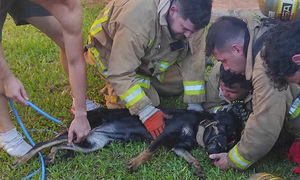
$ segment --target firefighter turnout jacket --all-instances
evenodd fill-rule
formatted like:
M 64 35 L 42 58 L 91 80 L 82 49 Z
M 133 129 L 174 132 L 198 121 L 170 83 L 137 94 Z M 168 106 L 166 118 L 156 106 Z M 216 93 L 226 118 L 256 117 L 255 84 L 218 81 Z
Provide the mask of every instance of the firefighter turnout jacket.
M 246 169 L 269 152 L 275 143 L 283 126 L 284 121 L 289 114 L 290 109 L 299 92 L 299 85 L 291 84 L 285 91 L 279 91 L 273 87 L 265 72 L 265 68 L 259 52 L 256 57 L 252 57 L 252 50 L 254 41 L 258 38 L 260 27 L 260 21 L 254 18 L 244 20 L 247 22 L 250 35 L 250 40 L 247 55 L 246 70 L 245 75 L 247 80 L 252 80 L 253 90 L 253 110 L 248 119 L 240 141 L 230 150 L 227 157 L 230 167 L 240 170 L 244 170 Z
M 89 35 L 87 49 L 92 61 L 98 68 L 102 76 L 106 78 L 130 112 L 132 114 L 136 114 L 147 105 L 151 104 L 151 100 L 146 95 L 142 88 L 149 88 L 150 84 L 150 77 L 154 77 L 161 82 L 163 82 L 164 76 L 164 72 L 174 64 L 181 64 L 184 90 L 184 103 L 200 103 L 205 101 L 205 83 L 204 79 L 205 73 L 204 28 L 195 33 L 188 40 L 180 41 L 173 39 L 169 31 L 166 19 L 170 5 L 170 0 L 113 0 L 103 9 L 92 26 Z M 170 44 L 174 45 L 175 49 L 170 48 Z

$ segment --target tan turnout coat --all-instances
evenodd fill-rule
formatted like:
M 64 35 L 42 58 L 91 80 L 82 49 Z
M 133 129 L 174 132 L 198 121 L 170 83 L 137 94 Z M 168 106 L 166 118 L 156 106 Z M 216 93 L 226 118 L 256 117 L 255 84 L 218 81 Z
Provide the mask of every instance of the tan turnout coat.
M 246 77 L 247 80 L 252 80 L 253 88 L 253 110 L 248 119 L 244 130 L 241 139 L 235 147 L 230 150 L 227 157 L 229 162 L 229 165 L 235 169 L 244 170 L 257 161 L 269 152 L 275 143 L 278 137 L 293 101 L 297 96 L 299 92 L 299 85 L 290 85 L 288 89 L 280 92 L 272 86 L 269 79 L 266 74 L 264 65 L 259 52 L 253 62 L 252 53 L 252 44 L 257 34 L 259 22 L 247 19 L 247 23 L 250 34 L 250 41 L 247 54 Z
M 170 43 L 177 41 L 172 38 L 168 29 L 166 18 L 170 4 L 170 0 L 113 0 L 102 11 L 91 28 L 89 42 L 89 52 L 92 59 L 100 69 L 101 73 L 108 81 L 129 110 L 131 114 L 135 114 L 148 104 L 151 104 L 151 100 L 146 96 L 141 87 L 146 88 L 150 76 L 157 78 L 161 83 L 163 80 L 164 72 L 173 65 L 179 64 L 182 69 L 181 73 L 183 80 L 184 94 L 184 102 L 189 103 L 200 103 L 205 101 L 204 77 L 205 71 L 204 30 L 200 30 L 189 39 L 189 45 L 182 49 L 171 52 Z M 144 80 L 142 84 L 136 75 L 143 75 Z

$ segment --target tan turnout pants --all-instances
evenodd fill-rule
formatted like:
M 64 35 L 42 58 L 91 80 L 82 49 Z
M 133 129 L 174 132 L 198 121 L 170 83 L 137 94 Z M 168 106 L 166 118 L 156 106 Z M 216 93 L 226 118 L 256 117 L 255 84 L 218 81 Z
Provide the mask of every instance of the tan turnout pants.
M 164 77 L 163 82 L 158 81 L 155 77 L 150 76 L 150 87 L 149 89 L 145 88 L 143 88 L 144 91 L 147 96 L 152 102 L 153 106 L 157 106 L 160 104 L 160 100 L 159 95 L 164 96 L 169 96 L 180 95 L 183 91 L 183 80 L 181 70 L 181 64 L 177 64 L 172 65 L 165 73 Z M 100 92 L 104 94 L 105 96 L 107 109 L 108 108 L 110 109 L 125 108 L 125 105 L 117 95 L 112 86 L 105 78 L 101 76 L 106 85 Z

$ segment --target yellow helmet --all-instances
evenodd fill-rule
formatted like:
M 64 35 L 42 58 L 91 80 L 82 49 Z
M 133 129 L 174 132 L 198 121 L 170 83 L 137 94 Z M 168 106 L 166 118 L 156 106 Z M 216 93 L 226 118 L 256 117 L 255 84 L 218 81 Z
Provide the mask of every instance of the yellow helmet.
M 263 15 L 267 16 L 267 17 L 279 19 L 284 20 L 300 19 L 300 0 L 259 0 L 259 8 Z
M 283 180 L 282 178 L 274 176 L 274 175 L 267 173 L 257 173 L 255 174 L 248 179 L 249 180 Z

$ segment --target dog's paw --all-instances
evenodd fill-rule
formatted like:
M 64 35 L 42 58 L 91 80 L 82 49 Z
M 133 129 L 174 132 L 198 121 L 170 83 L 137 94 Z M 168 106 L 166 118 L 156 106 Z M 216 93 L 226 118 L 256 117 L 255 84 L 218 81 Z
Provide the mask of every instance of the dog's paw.
M 129 173 L 133 173 L 136 169 L 137 170 L 141 163 L 139 163 L 139 161 L 135 158 L 136 159 L 132 159 L 127 165 L 127 170 Z
M 11 169 L 15 169 L 19 166 L 20 162 L 18 158 L 17 160 L 13 161 L 11 166 L 10 167 Z
M 69 159 L 73 159 L 75 156 L 75 152 L 71 150 L 67 150 L 67 152 L 61 156 L 61 160 L 63 161 L 67 161 Z
M 194 161 L 190 163 L 189 163 L 194 170 L 193 174 L 198 177 L 198 179 L 204 180 L 205 178 L 206 180 L 206 177 L 203 172 L 202 169 L 197 160 Z
M 49 155 L 45 157 L 45 163 L 46 165 L 50 165 L 54 164 L 55 156 L 54 156 L 50 153 Z
M 193 174 L 199 178 L 201 180 L 207 179 L 206 178 L 206 177 L 203 173 L 201 169 L 196 168 L 193 173 Z

